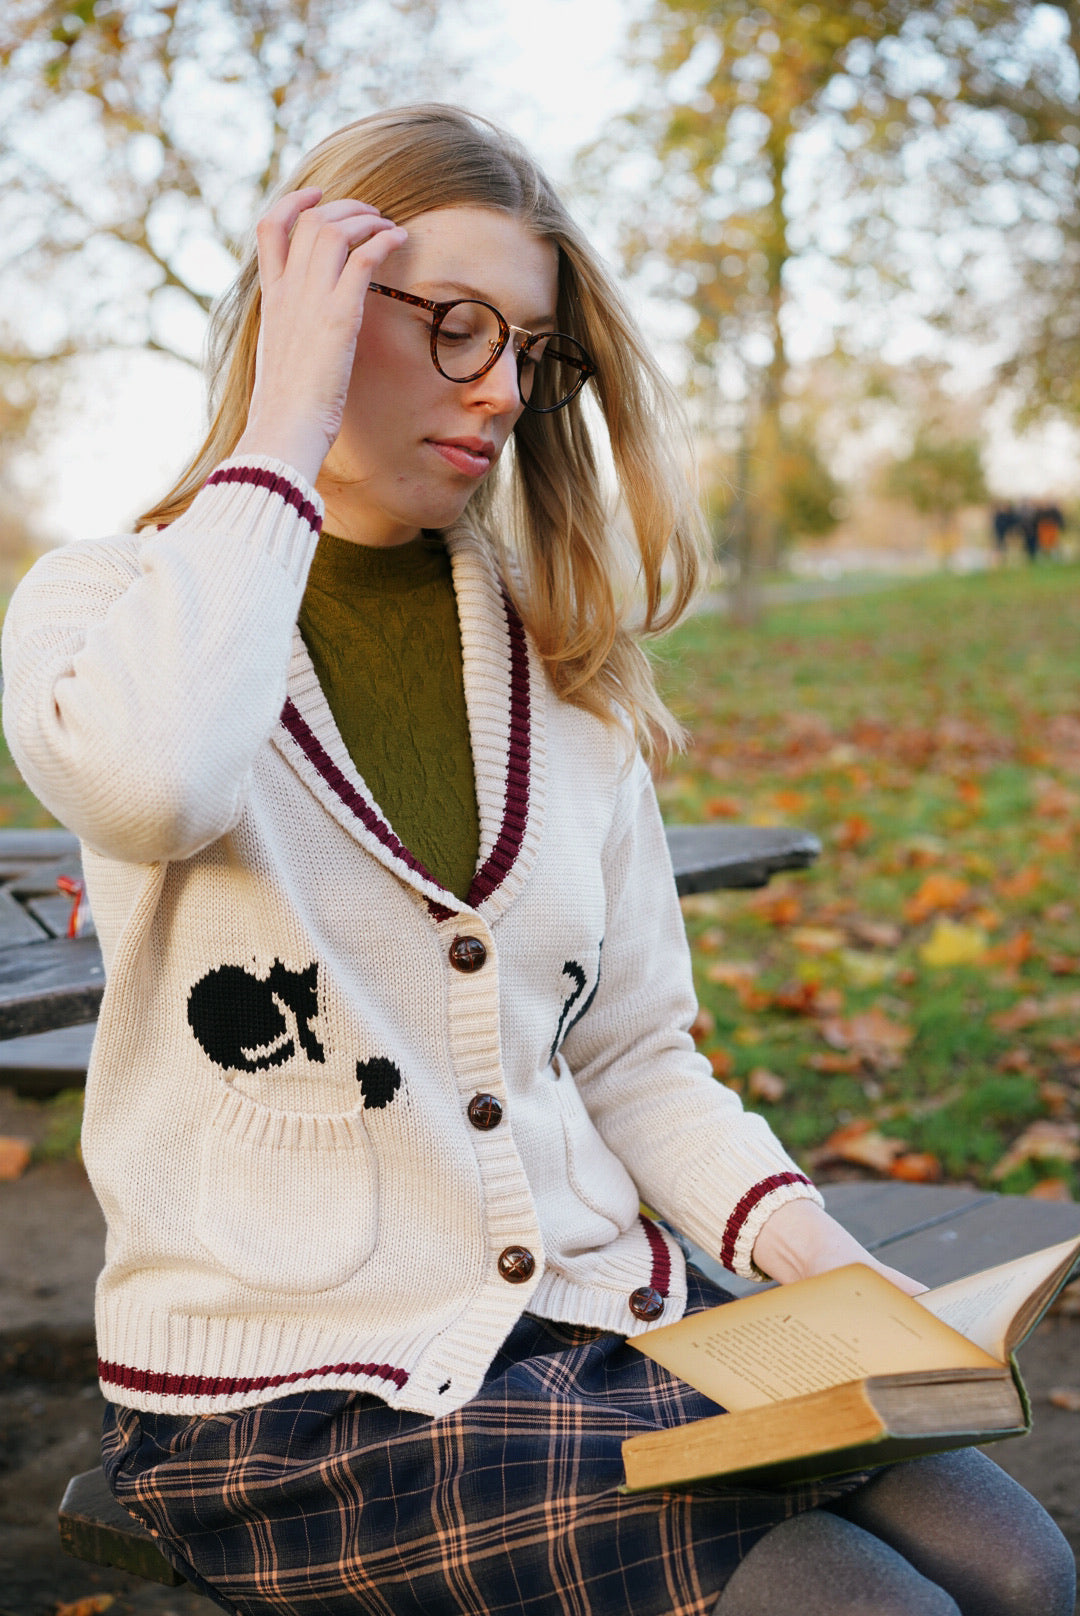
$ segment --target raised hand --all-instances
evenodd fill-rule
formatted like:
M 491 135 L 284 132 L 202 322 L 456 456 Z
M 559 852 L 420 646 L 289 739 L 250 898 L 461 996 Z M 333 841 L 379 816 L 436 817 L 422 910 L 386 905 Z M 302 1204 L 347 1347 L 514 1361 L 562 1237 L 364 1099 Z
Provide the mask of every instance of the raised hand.
M 384 260 L 407 240 L 407 232 L 363 202 L 342 200 L 319 205 L 321 190 L 308 188 L 284 195 L 258 223 L 257 240 L 262 304 L 254 386 L 246 428 L 234 452 L 271 455 L 291 463 L 313 484 L 340 428 L 369 283 Z

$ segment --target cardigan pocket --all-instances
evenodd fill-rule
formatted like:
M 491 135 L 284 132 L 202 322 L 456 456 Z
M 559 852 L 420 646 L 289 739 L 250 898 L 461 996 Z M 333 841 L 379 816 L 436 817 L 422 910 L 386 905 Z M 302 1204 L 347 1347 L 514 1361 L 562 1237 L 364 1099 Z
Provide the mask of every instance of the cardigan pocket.
M 557 1053 L 550 1066 L 554 1080 L 552 1087 L 558 1101 L 565 1141 L 568 1181 L 575 1195 L 590 1210 L 614 1223 L 623 1233 L 636 1221 L 639 1210 L 639 1196 L 637 1188 L 623 1164 L 604 1142 L 589 1114 L 564 1057 Z
M 228 1272 L 248 1287 L 296 1293 L 316 1293 L 344 1284 L 371 1256 L 377 1233 L 377 1166 L 371 1142 L 358 1113 L 331 1115 L 279 1112 L 263 1106 L 229 1087 L 220 1096 L 207 1124 L 200 1163 L 195 1231 L 200 1242 Z

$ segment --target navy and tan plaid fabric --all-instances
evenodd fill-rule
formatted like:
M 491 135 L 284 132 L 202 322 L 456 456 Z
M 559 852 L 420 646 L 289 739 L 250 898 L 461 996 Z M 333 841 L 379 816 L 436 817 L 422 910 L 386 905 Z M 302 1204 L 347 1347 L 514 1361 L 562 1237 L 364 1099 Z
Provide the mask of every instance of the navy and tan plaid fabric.
M 311 1616 L 671 1616 L 707 1616 L 739 1561 L 769 1529 L 790 1515 L 833 1499 L 856 1482 L 810 1485 L 778 1493 L 713 1490 L 621 1496 L 621 1443 L 627 1436 L 715 1414 L 717 1407 L 613 1334 L 559 1325 L 525 1315 L 504 1343 L 479 1394 L 457 1412 L 436 1419 L 391 1409 L 371 1394 L 308 1391 L 240 1411 L 191 1417 L 150 1414 L 109 1405 L 103 1441 L 105 1471 L 118 1499 L 159 1536 L 165 1554 L 189 1580 L 229 1610 Z M 690 1310 L 731 1299 L 691 1268 Z

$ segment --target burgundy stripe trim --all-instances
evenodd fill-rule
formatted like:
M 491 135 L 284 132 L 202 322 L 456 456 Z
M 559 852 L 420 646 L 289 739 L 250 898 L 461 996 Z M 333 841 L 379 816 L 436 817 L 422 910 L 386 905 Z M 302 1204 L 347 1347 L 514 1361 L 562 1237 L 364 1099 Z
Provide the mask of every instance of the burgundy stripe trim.
M 307 501 L 299 489 L 286 478 L 262 468 L 236 466 L 217 470 L 208 477 L 204 486 L 223 484 L 248 484 L 278 495 L 306 521 L 316 535 L 321 532 L 322 520 L 312 503 Z
M 729 1219 L 725 1229 L 720 1256 L 723 1265 L 734 1271 L 735 1248 L 740 1234 L 748 1216 L 761 1200 L 778 1188 L 793 1184 L 805 1184 L 810 1185 L 811 1181 L 803 1174 L 788 1171 L 770 1176 L 752 1187 L 739 1201 Z
M 669 1249 L 661 1231 L 650 1219 L 639 1213 L 639 1217 L 650 1246 L 652 1262 L 652 1269 L 649 1284 L 664 1296 L 668 1296 L 671 1276 L 671 1261 Z
M 523 623 L 504 590 L 503 599 L 510 645 L 510 722 L 506 790 L 501 826 L 491 853 L 473 878 L 467 900 L 470 907 L 476 907 L 493 894 L 506 878 L 521 850 L 528 819 L 531 754 L 531 700 L 526 636 Z
M 383 846 L 421 878 L 439 887 L 439 882 L 396 836 L 390 827 L 374 810 L 370 803 L 351 785 L 323 747 L 296 707 L 292 699 L 288 697 L 281 715 L 283 723 L 320 775 L 336 794 Z
M 269 1389 L 322 1376 L 349 1374 L 371 1376 L 393 1382 L 400 1390 L 408 1380 L 408 1372 L 385 1364 L 363 1363 L 342 1363 L 279 1375 L 252 1377 L 217 1377 L 150 1372 L 98 1359 L 98 1376 L 108 1384 L 131 1390 L 158 1395 L 186 1395 L 204 1397 L 238 1394 Z
M 436 923 L 441 923 L 453 917 L 457 912 L 426 896 L 425 900 L 429 911 Z

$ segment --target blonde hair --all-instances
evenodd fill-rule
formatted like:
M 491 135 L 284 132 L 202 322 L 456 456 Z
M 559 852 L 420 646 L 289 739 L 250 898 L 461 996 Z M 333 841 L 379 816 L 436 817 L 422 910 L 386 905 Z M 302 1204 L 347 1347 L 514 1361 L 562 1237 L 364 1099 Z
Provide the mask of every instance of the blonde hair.
M 544 174 L 517 141 L 496 126 L 457 107 L 432 103 L 381 111 L 342 128 L 313 149 L 274 193 L 319 185 L 324 199 L 361 198 L 398 222 L 447 206 L 482 206 L 506 212 L 559 249 L 558 328 L 580 341 L 597 364 L 596 396 L 606 428 L 623 508 L 620 521 L 611 510 L 583 395 L 553 414 L 522 413 L 506 468 L 474 494 L 466 514 L 493 547 L 518 610 L 560 695 L 607 721 L 627 720 L 646 753 L 659 765 L 681 739 L 680 728 L 659 697 L 642 641 L 671 627 L 684 612 L 697 584 L 704 552 L 704 525 L 685 470 L 689 452 L 679 407 L 612 280 Z M 259 277 L 253 240 L 235 281 L 212 314 L 208 346 L 211 422 L 205 441 L 168 495 L 140 517 L 137 527 L 167 524 L 186 511 L 212 469 L 232 452 L 244 429 L 253 388 L 260 315 Z

